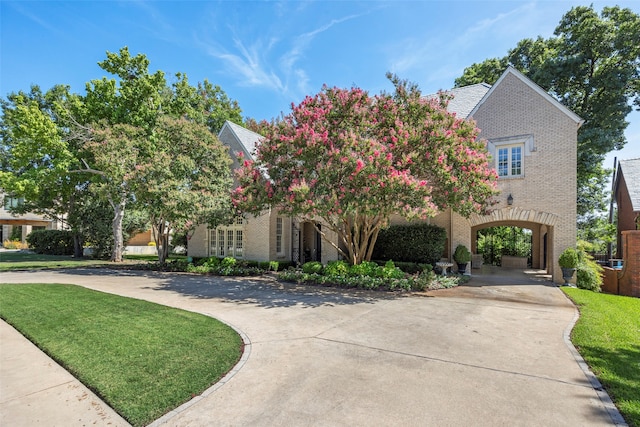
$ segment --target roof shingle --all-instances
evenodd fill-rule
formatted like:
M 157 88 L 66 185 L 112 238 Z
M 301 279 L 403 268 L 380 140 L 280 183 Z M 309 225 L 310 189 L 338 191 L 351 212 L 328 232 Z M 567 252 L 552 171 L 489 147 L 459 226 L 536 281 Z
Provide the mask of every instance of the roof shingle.
M 636 159 L 622 160 L 619 161 L 619 168 L 623 175 L 631 201 L 633 211 L 640 211 L 640 158 Z

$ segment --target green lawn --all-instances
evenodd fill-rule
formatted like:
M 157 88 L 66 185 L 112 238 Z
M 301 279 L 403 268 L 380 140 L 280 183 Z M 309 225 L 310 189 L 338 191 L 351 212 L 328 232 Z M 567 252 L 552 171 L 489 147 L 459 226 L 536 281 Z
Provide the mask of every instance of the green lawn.
M 216 382 L 234 366 L 241 356 L 243 345 L 241 338 L 233 329 L 212 318 L 147 302 L 94 291 L 71 285 L 30 284 L 26 285 L 0 284 L 0 317 L 12 325 L 85 384 L 134 426 L 146 425 L 200 393 Z
M 107 260 L 100 260 L 88 258 L 83 258 L 79 259 L 71 256 L 53 255 L 45 255 L 23 252 L 4 251 L 0 253 L 0 271 L 41 269 L 60 268 L 92 267 L 109 265 L 114 266 L 123 264 L 115 264 Z M 157 260 L 157 256 L 141 255 L 129 255 L 125 257 L 125 263 L 133 264 L 137 263 Z
M 629 425 L 640 427 L 640 299 L 621 296 L 604 294 L 573 288 L 562 288 L 578 306 L 580 311 L 580 318 L 572 332 L 571 337 L 573 343 L 605 388 Z

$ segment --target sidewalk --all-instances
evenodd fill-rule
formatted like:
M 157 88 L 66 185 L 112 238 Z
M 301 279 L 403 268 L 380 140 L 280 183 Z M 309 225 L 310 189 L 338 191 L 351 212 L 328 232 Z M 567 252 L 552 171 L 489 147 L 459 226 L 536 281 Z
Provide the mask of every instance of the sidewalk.
M 0 319 L 0 426 L 6 427 L 57 426 L 128 426 L 129 424 L 69 373 L 8 324 Z

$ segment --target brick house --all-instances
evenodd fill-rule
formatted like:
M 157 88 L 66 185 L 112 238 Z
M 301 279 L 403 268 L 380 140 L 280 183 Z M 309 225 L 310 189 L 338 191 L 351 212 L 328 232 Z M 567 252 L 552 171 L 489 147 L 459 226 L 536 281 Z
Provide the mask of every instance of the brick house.
M 510 66 L 494 85 L 479 84 L 453 89 L 449 110 L 464 118 L 474 119 L 481 130 L 480 137 L 486 139 L 499 176 L 498 186 L 501 193 L 491 214 L 486 216 L 475 215 L 467 219 L 447 210 L 428 221 L 446 229 L 448 238 L 444 257 L 450 260 L 454 248 L 459 244 L 463 244 L 475 252 L 477 231 L 485 228 L 502 225 L 528 228 L 532 233 L 532 267 L 548 271 L 556 282 L 562 281 L 557 258 L 565 248 L 575 246 L 576 239 L 577 155 L 577 130 L 583 121 L 529 79 Z M 240 219 L 233 225 L 210 230 L 203 224 L 197 228 L 189 244 L 189 256 L 231 256 L 254 260 L 291 260 L 298 262 L 317 260 L 324 262 L 338 259 L 338 253 L 330 244 L 323 243 L 311 224 L 280 215 L 274 210 L 256 218 L 251 217 Z M 261 136 L 227 121 L 219 135 L 220 140 L 229 147 L 231 153 L 242 152 L 248 159 Z M 400 218 L 392 218 L 392 224 L 405 222 Z
M 14 214 L 10 212 L 11 208 L 23 203 L 23 199 L 12 197 L 4 193 L 0 193 L 0 199 L 3 203 L 0 206 L 0 242 L 10 240 L 14 237 L 24 243 L 27 237 L 33 230 L 42 229 L 60 229 L 63 225 L 58 221 L 52 220 L 42 215 L 32 213 L 28 213 L 20 215 Z
M 617 209 L 617 253 L 616 258 L 623 258 L 622 232 L 630 230 L 640 230 L 640 158 L 638 159 L 620 160 L 615 175 L 613 186 L 613 194 Z
M 604 267 L 604 282 L 602 288 L 604 292 L 636 297 L 640 297 L 640 159 L 631 159 L 629 160 L 621 160 L 618 164 L 613 183 L 613 195 L 617 208 L 617 252 L 616 257 L 624 260 L 622 270 Z

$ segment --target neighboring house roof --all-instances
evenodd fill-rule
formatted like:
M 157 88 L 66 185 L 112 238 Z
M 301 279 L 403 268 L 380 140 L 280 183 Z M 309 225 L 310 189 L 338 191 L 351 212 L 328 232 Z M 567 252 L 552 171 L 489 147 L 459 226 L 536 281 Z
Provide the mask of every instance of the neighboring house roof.
M 446 91 L 446 93 L 451 95 L 454 97 L 449 102 L 447 110 L 456 114 L 460 118 L 469 118 L 470 114 L 490 89 L 491 85 L 484 83 L 480 83 L 472 85 L 456 88 Z
M 219 136 L 223 134 L 224 130 L 227 129 L 233 134 L 243 150 L 245 157 L 253 159 L 253 155 L 255 151 L 256 145 L 261 138 L 264 138 L 261 135 L 254 132 L 232 122 L 227 120 L 224 124 L 219 134 Z
M 508 75 L 513 75 L 536 92 L 546 100 L 566 115 L 580 126 L 585 121 L 568 108 L 562 104 L 529 78 L 525 76 L 512 66 L 510 65 L 490 89 L 485 94 L 482 99 L 478 102 L 468 116 L 471 117 L 479 108 L 491 95 L 493 92 Z
M 619 186 L 619 177 L 621 171 L 626 184 L 628 193 L 630 197 L 633 211 L 640 211 L 640 158 L 636 159 L 620 160 L 619 163 L 617 176 L 615 186 Z

